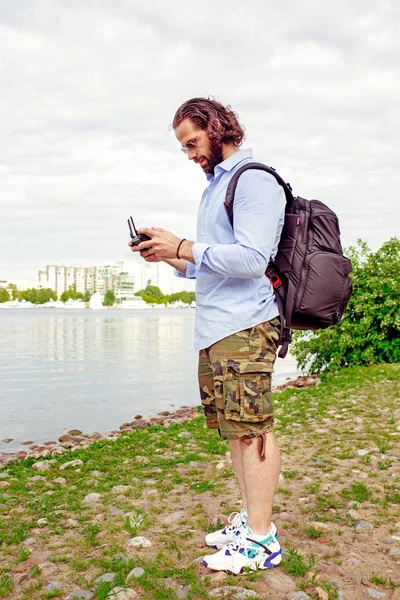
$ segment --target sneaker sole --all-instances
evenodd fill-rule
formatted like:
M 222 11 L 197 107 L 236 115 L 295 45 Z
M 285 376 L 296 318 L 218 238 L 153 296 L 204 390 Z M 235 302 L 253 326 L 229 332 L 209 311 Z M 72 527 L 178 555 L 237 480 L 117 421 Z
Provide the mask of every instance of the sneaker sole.
M 206 543 L 210 548 L 218 550 L 223 548 L 226 544 L 232 541 L 234 541 L 235 538 L 231 538 L 233 539 L 228 540 L 224 543 L 217 544 L 211 545 L 213 544 L 207 544 L 207 541 Z M 274 537 L 277 539 L 275 540 L 279 540 L 279 535 L 278 528 L 277 530 L 276 528 Z
M 282 559 L 282 552 L 281 550 L 278 552 L 273 554 L 266 559 L 264 563 L 254 562 L 244 566 L 240 567 L 236 569 L 228 569 L 223 566 L 214 565 L 213 567 L 210 567 L 205 559 L 201 562 L 204 566 L 212 570 L 219 571 L 224 571 L 233 575 L 237 575 L 248 569 L 253 571 L 270 569 L 279 565 Z M 276 562 L 272 563 L 273 559 Z

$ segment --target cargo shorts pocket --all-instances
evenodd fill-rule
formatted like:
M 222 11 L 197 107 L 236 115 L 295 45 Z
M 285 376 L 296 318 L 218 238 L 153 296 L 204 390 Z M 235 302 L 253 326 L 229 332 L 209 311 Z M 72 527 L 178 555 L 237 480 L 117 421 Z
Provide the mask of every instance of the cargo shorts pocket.
M 271 388 L 271 372 L 269 367 L 265 364 L 254 362 L 248 362 L 243 364 L 237 363 L 234 365 L 227 363 L 224 381 L 224 407 L 225 419 L 229 420 L 247 422 L 260 422 L 265 420 L 272 416 L 273 412 L 273 404 Z

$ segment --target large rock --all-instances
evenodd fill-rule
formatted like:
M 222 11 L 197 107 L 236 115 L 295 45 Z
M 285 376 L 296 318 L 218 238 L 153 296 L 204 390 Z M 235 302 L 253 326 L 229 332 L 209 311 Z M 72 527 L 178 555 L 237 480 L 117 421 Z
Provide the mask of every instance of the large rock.
M 367 598 L 379 600 L 383 600 L 388 598 L 387 594 L 383 592 L 381 592 L 372 588 L 366 588 L 364 591 L 364 597 Z
M 144 569 L 140 567 L 136 567 L 130 571 L 126 578 L 126 582 L 128 582 L 131 578 L 135 578 L 135 579 L 140 577 L 145 573 Z
M 93 592 L 89 590 L 85 589 L 78 589 L 74 591 L 69 595 L 68 600 L 94 600 L 95 596 Z
M 128 492 L 132 489 L 132 487 L 128 485 L 116 485 L 118 486 L 114 486 L 111 490 L 111 493 L 116 494 L 124 494 Z
M 228 598 L 234 600 L 244 600 L 248 598 L 255 600 L 261 598 L 254 591 L 239 587 L 235 586 L 226 586 L 222 587 L 216 588 L 209 593 L 210 598 L 216 598 L 221 599 Z
M 355 523 L 355 529 L 356 533 L 365 533 L 369 532 L 373 529 L 373 525 L 367 521 L 363 520 L 360 520 Z
M 139 597 L 137 593 L 132 589 L 126 589 L 119 587 L 117 587 L 112 589 L 109 593 L 107 597 L 111 600 L 135 600 Z
M 279 570 L 268 570 L 263 577 L 263 579 L 268 588 L 268 591 L 275 592 L 285 593 L 286 592 L 294 591 L 297 589 L 297 585 L 295 581 L 290 577 L 284 573 Z
M 141 536 L 136 536 L 138 537 L 131 538 L 128 542 L 128 546 L 135 547 L 148 547 L 152 546 L 152 544 L 150 540 L 146 538 Z
M 83 504 L 87 504 L 91 505 L 95 504 L 99 502 L 101 498 L 101 495 L 98 493 L 89 493 L 82 501 Z
M 32 469 L 36 471 L 43 472 L 49 470 L 50 466 L 49 462 L 47 461 L 39 461 L 35 463 L 34 463 L 32 467 Z
M 104 574 L 103 575 L 96 578 L 95 581 L 96 584 L 103 582 L 109 583 L 113 581 L 115 579 L 116 575 L 113 573 L 109 572 Z
M 68 468 L 74 467 L 78 467 L 83 465 L 84 464 L 82 460 L 78 459 L 70 461 L 62 464 L 59 468 L 60 470 L 64 470 Z

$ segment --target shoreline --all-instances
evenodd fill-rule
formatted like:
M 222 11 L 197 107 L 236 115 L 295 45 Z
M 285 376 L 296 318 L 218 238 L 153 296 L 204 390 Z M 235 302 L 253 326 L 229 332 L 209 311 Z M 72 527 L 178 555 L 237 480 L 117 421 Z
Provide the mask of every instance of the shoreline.
M 26 450 L 20 448 L 8 451 L 0 450 L 0 469 L 13 461 L 20 461 L 30 458 L 37 460 L 43 458 L 57 456 L 69 450 L 82 449 L 89 447 L 95 441 L 118 439 L 124 432 L 128 433 L 154 425 L 160 425 L 167 428 L 172 424 L 183 423 L 192 419 L 199 413 L 200 404 L 192 407 L 184 405 L 173 411 L 162 411 L 156 415 L 144 418 L 138 413 L 131 421 L 127 421 L 118 428 L 103 433 L 95 432 L 88 434 L 83 432 L 79 429 L 71 429 L 67 433 L 60 435 L 57 441 L 52 440 L 39 444 L 30 439 L 20 443 Z M 321 382 L 318 375 L 300 376 L 294 379 L 290 379 L 283 384 L 273 387 L 273 392 L 279 393 L 289 387 L 300 388 L 317 385 Z M 15 441 L 11 437 L 1 442 L 8 443 Z

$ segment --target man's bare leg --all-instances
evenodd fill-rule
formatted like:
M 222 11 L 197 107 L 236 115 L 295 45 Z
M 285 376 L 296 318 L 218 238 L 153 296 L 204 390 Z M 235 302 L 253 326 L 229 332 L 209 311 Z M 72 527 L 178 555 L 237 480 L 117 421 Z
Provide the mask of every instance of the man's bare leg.
M 266 433 L 265 453 L 266 459 L 261 462 L 259 450 L 259 438 L 253 438 L 252 443 L 248 445 L 244 441 L 239 441 L 239 447 L 242 460 L 242 472 L 238 468 L 239 473 L 243 476 L 248 516 L 248 520 L 247 524 L 256 535 L 263 535 L 269 532 L 271 525 L 271 519 L 274 496 L 278 483 L 281 466 L 281 461 L 279 449 L 273 432 Z M 236 473 L 239 479 L 238 471 Z
M 248 509 L 247 504 L 247 498 L 244 475 L 243 472 L 243 461 L 241 448 L 242 442 L 239 440 L 230 440 L 229 443 L 230 450 L 233 466 L 240 488 L 241 492 L 242 504 L 242 508 L 247 512 Z

